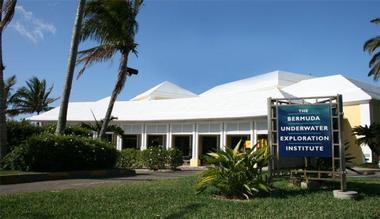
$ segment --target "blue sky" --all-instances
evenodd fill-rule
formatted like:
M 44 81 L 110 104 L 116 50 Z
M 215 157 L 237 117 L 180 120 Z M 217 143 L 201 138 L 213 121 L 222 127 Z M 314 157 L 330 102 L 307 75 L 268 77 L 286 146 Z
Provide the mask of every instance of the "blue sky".
M 196 93 L 200 93 L 219 84 L 248 77 L 275 70 L 282 70 L 310 74 L 317 76 L 336 74 L 343 74 L 349 77 L 379 86 L 380 82 L 373 82 L 367 75 L 370 56 L 362 51 L 363 44 L 367 39 L 380 34 L 380 26 L 373 25 L 368 21 L 379 16 L 380 1 L 216 1 L 171 1 L 147 0 L 138 17 L 139 31 L 136 37 L 139 53 L 138 58 L 131 54 L 129 66 L 139 69 L 139 75 L 129 78 L 119 99 L 126 100 L 165 80 L 175 83 Z M 57 1 L 39 0 L 19 0 L 16 15 L 5 31 L 3 42 L 3 54 L 6 67 L 5 75 L 17 74 L 18 87 L 34 75 L 47 80 L 50 84 L 54 84 L 54 96 L 60 96 L 62 91 L 74 18 L 78 1 L 64 0 Z M 118 57 L 111 62 L 93 65 L 79 80 L 74 80 L 71 101 L 96 100 L 110 95 L 116 78 Z M 80 48 L 84 49 L 94 44 L 90 42 L 81 44 Z M 54 105 L 59 105 L 59 100 Z

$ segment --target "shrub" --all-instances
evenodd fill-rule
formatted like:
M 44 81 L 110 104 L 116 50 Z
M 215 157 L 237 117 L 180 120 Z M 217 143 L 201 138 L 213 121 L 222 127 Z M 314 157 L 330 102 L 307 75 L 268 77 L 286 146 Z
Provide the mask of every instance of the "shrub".
M 34 136 L 18 146 L 2 160 L 1 167 L 7 169 L 41 171 L 58 171 L 75 170 L 98 169 L 111 168 L 115 166 L 119 153 L 113 146 L 105 142 L 77 136 L 57 136 L 50 134 L 43 134 L 38 136 Z
M 129 148 L 121 151 L 119 159 L 117 163 L 117 167 L 122 168 L 131 169 L 138 168 L 142 168 L 143 166 L 142 155 L 142 151 L 135 149 Z
M 262 192 L 268 192 L 270 188 L 266 181 L 263 179 L 262 168 L 268 162 L 268 151 L 266 147 L 261 147 L 254 150 L 255 147 L 246 151 L 240 149 L 240 141 L 233 150 L 227 146 L 225 152 L 220 150 L 214 153 L 209 153 L 208 161 L 212 166 L 205 170 L 199 179 L 195 187 L 198 193 L 203 191 L 209 187 L 214 187 L 218 190 L 220 194 L 228 198 L 244 198 L 248 199 Z
M 182 165 L 183 163 L 183 153 L 179 150 L 175 148 L 171 148 L 173 149 L 169 149 L 166 153 L 167 153 L 166 160 L 167 160 L 166 162 L 169 168 L 175 170 L 177 167 Z
M 32 124 L 28 121 L 7 121 L 7 130 L 8 148 L 8 152 L 11 152 L 15 147 L 24 142 L 29 138 L 35 135 L 39 135 L 43 133 L 47 133 L 54 134 L 56 129 L 56 124 L 41 126 L 37 126 Z M 76 135 L 86 137 L 92 136 L 92 132 L 88 130 L 79 126 L 67 126 L 65 130 L 65 135 Z
M 73 126 L 68 125 L 70 126 L 66 126 L 64 133 L 66 135 L 73 135 L 85 137 L 92 137 L 92 133 L 91 130 L 89 130 L 78 125 L 71 125 Z M 51 124 L 49 125 L 45 125 L 41 127 L 42 131 L 45 133 L 47 133 L 54 134 L 56 130 L 56 124 Z
M 19 121 L 21 122 L 15 121 L 8 121 L 7 124 L 7 134 L 8 148 L 8 152 L 10 152 L 18 145 L 22 143 L 27 139 L 34 135 L 40 134 L 43 131 L 41 127 L 35 126 L 30 123 L 31 122 L 25 121 Z
M 156 147 L 151 147 L 147 149 L 142 152 L 142 155 L 144 166 L 148 168 L 153 170 L 164 169 L 166 164 L 167 156 L 166 150 L 161 146 L 154 146 Z

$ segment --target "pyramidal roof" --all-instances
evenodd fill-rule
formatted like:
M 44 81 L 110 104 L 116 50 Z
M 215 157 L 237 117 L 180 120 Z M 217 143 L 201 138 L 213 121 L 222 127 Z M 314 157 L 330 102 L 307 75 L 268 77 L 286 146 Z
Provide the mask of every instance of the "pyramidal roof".
M 223 84 L 215 87 L 201 94 L 200 96 L 218 95 L 222 95 L 230 93 L 235 93 L 259 90 L 278 88 L 280 89 L 300 81 L 303 80 L 313 78 L 312 76 L 276 70 L 271 72 L 251 77 L 244 79 Z
M 184 98 L 191 97 L 196 97 L 197 95 L 188 90 L 185 89 L 177 85 L 167 81 L 164 81 L 156 86 L 138 95 L 131 99 L 132 101 L 147 100 L 168 99 Z
M 315 78 L 298 82 L 283 89 L 282 90 L 292 95 L 295 95 L 300 97 L 323 96 L 327 96 L 341 94 L 343 95 L 343 102 L 353 102 L 364 101 L 374 99 L 380 100 L 380 88 L 366 83 L 357 81 L 346 77 L 342 75 L 338 74 L 339 75 L 334 75 Z

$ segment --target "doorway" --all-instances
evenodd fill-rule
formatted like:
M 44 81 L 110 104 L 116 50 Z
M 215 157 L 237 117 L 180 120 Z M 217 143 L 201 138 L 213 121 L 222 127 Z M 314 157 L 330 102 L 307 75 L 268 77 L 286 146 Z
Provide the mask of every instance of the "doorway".
M 235 147 L 241 140 L 241 146 L 244 146 L 244 148 L 250 147 L 250 135 L 227 135 L 226 138 L 226 147 L 235 148 Z
M 190 135 L 173 135 L 172 138 L 173 138 L 173 142 L 172 146 L 177 149 L 181 151 L 183 154 L 183 159 L 186 160 L 190 160 L 192 155 L 192 136 Z
M 148 135 L 147 138 L 147 146 L 148 148 L 153 147 L 161 146 L 165 148 L 166 146 L 166 135 Z
M 140 135 L 123 135 L 122 138 L 122 149 L 130 148 L 135 149 L 139 149 L 140 147 Z

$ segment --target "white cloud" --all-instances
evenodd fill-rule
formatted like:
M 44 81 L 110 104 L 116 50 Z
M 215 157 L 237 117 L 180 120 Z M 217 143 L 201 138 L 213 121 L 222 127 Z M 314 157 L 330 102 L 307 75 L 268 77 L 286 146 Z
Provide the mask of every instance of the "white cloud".
M 46 33 L 53 34 L 55 34 L 56 30 L 56 28 L 53 24 L 46 22 L 39 18 L 35 17 L 31 11 L 28 11 L 23 8 L 23 6 L 16 6 L 16 15 L 14 21 L 10 26 L 11 27 L 16 31 L 23 36 L 24 36 L 30 40 L 34 43 L 36 43 L 40 40 L 43 40 Z

